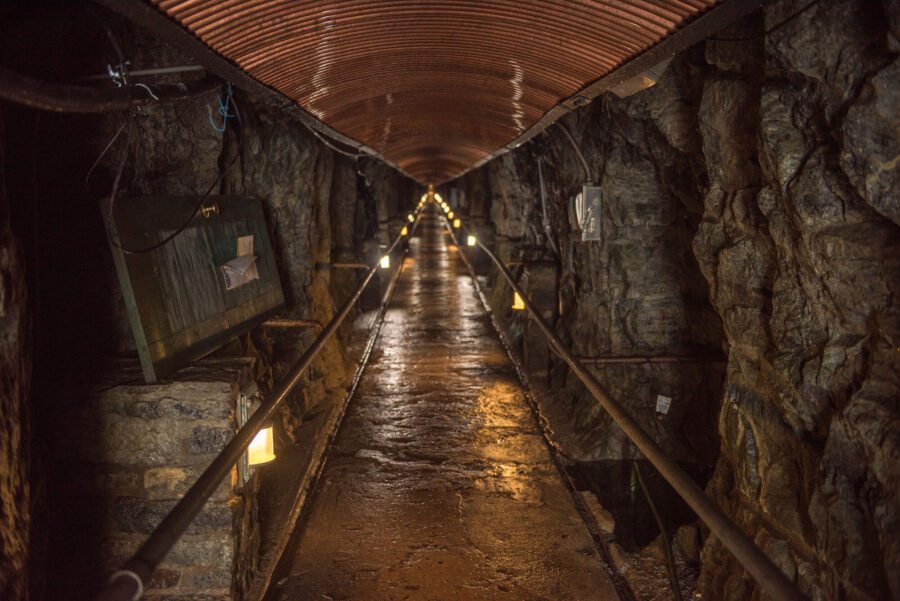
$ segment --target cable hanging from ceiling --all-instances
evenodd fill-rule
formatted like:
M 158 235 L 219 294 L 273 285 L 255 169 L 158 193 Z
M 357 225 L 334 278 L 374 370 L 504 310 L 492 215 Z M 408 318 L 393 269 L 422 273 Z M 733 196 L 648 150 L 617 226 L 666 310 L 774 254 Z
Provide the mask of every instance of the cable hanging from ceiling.
M 146 247 L 140 248 L 128 248 L 122 245 L 115 232 L 114 209 L 124 171 L 131 153 L 131 148 L 133 121 L 133 114 L 129 112 L 126 131 L 126 146 L 124 150 L 110 191 L 107 221 L 107 232 L 111 245 L 125 254 L 143 254 L 159 249 L 170 242 L 186 230 L 203 208 L 207 199 L 237 163 L 241 156 L 240 151 L 236 152 L 227 165 L 199 198 L 191 214 L 182 225 L 162 240 Z M 240 123 L 240 112 L 234 99 L 230 97 L 230 102 L 235 112 L 234 119 Z M 242 146 L 243 131 L 238 127 L 236 133 L 238 140 L 238 149 Z

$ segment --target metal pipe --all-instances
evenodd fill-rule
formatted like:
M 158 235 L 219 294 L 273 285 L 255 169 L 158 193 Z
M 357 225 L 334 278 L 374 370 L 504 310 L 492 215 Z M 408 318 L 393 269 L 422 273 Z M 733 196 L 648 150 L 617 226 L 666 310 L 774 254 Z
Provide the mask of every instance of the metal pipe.
M 335 263 L 327 264 L 323 264 L 331 268 L 338 269 L 366 269 L 370 266 L 364 263 L 344 262 L 337 262 Z
M 506 266 L 480 240 L 476 244 L 487 254 L 514 291 L 520 295 L 531 317 L 548 340 L 551 348 L 569 367 L 635 445 L 719 539 L 763 589 L 774 599 L 781 601 L 805 601 L 806 597 L 800 591 L 694 481 L 656 442 L 650 435 L 624 407 L 607 393 L 601 384 L 575 356 L 568 350 L 524 292 L 517 284 Z M 455 241 L 455 235 L 448 221 L 447 227 Z
M 273 390 L 257 409 L 155 529 L 133 557 L 112 575 L 107 585 L 95 599 L 99 601 L 132 601 L 139 599 L 154 570 L 184 533 L 190 524 L 244 452 L 260 429 L 273 417 L 275 412 L 300 381 L 303 374 L 338 329 L 379 269 L 377 262 L 369 271 L 363 281 L 306 351 L 293 365 L 286 376 L 277 383 Z M 398 235 L 385 254 L 390 254 L 405 236 Z
M 605 355 L 607 356 L 585 357 L 577 357 L 577 360 L 583 363 L 594 365 L 615 364 L 665 363 L 685 363 L 698 362 L 723 363 L 727 361 L 725 357 L 709 355 L 658 355 L 650 356 L 628 355 Z
M 127 74 L 130 77 L 161 75 L 172 74 L 187 72 L 206 71 L 205 67 L 201 65 L 184 65 L 178 66 L 162 67 L 138 70 L 129 70 Z M 110 79 L 109 73 L 101 74 L 79 78 L 84 81 L 88 81 L 105 80 Z
M 186 83 L 158 85 L 148 89 L 144 85 L 119 88 L 103 88 L 53 83 L 20 74 L 0 66 L 0 99 L 33 109 L 61 113 L 76 113 L 87 114 L 129 110 L 133 107 L 158 102 L 167 102 L 186 99 L 211 92 L 221 85 L 222 80 L 212 76 Z
M 261 325 L 268 328 L 324 328 L 323 324 L 317 320 L 289 319 L 284 319 L 275 318 L 264 321 Z

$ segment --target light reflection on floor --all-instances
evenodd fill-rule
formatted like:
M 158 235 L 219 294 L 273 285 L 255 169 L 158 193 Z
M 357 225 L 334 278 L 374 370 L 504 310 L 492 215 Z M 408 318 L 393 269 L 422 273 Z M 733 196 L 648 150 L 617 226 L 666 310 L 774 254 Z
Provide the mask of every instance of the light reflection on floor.
M 537 432 L 514 372 L 466 275 L 435 215 L 425 215 L 417 230 L 418 239 L 411 241 L 412 260 L 408 261 L 385 320 L 375 356 L 351 405 L 320 484 L 287 577 L 276 595 L 281 600 L 341 599 L 368 600 L 595 600 L 616 598 L 605 571 Z

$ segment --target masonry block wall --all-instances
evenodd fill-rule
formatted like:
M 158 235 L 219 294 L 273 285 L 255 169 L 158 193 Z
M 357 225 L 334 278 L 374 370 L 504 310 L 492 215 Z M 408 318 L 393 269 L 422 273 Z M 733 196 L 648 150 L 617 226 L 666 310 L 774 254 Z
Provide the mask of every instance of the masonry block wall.
M 55 460 L 50 469 L 49 494 L 58 501 L 50 521 L 59 525 L 46 533 L 51 551 L 47 561 L 74 563 L 80 569 L 62 571 L 47 580 L 42 598 L 64 598 L 72 587 L 94 588 L 109 573 L 129 558 L 238 429 L 238 404 L 242 396 L 257 390 L 251 376 L 252 362 L 244 359 L 203 361 L 181 372 L 168 383 L 148 385 L 131 382 L 124 376 L 132 370 L 120 370 L 104 384 L 88 390 L 60 406 L 56 419 L 66 424 L 63 434 L 49 445 Z M 147 599 L 203 599 L 213 601 L 239 600 L 256 567 L 259 541 L 255 495 L 259 479 L 254 475 L 244 481 L 243 470 L 234 468 L 151 579 Z M 72 390 L 59 389 L 60 397 L 73 394 Z

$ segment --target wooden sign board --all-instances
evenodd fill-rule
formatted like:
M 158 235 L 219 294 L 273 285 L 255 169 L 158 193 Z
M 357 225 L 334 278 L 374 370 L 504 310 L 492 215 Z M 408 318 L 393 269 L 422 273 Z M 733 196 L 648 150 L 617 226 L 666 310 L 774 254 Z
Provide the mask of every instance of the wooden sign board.
M 218 196 L 206 198 L 205 206 L 218 206 L 218 213 L 210 213 L 208 217 L 199 210 L 184 230 L 167 243 L 149 252 L 123 252 L 150 248 L 178 230 L 195 210 L 198 197 L 149 197 L 118 199 L 114 206 L 113 221 L 118 245 L 110 243 L 146 382 L 157 382 L 182 366 L 204 355 L 261 323 L 283 308 L 284 298 L 261 202 L 247 197 Z M 101 204 L 104 219 L 109 220 L 109 202 L 105 199 Z M 223 269 L 226 264 L 238 266 L 238 271 Z M 250 263 L 251 271 L 241 271 Z

